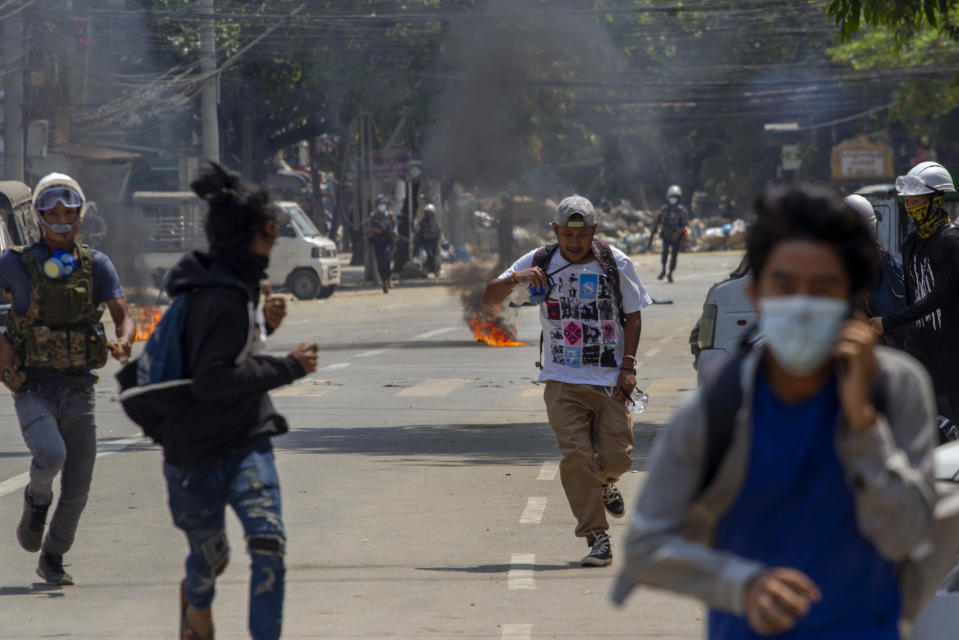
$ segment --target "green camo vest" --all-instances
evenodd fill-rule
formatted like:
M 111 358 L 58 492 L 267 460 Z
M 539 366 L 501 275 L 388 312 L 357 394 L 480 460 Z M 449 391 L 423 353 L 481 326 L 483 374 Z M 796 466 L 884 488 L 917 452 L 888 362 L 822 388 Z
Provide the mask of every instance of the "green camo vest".
M 8 331 L 23 366 L 64 370 L 103 367 L 107 361 L 107 350 L 104 329 L 101 322 L 102 308 L 93 303 L 93 257 L 88 247 L 82 244 L 79 248 L 79 263 L 74 272 L 65 278 L 51 279 L 43 274 L 41 263 L 34 252 L 27 247 L 15 247 L 29 275 L 30 287 L 29 306 L 26 314 L 21 315 L 11 309 L 8 316 Z

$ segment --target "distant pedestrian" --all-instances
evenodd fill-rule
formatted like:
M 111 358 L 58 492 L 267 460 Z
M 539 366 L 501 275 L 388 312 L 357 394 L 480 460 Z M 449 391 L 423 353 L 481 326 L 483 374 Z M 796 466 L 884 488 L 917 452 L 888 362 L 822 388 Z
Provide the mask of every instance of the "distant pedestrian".
M 376 265 L 384 293 L 388 293 L 390 281 L 392 256 L 396 235 L 396 218 L 389 206 L 388 200 L 385 195 L 381 194 L 376 197 L 376 209 L 371 213 L 367 222 L 367 229 L 368 237 L 374 250 Z
M 875 345 L 877 337 L 863 317 L 850 318 L 853 302 L 865 295 L 877 261 L 875 240 L 865 221 L 831 192 L 812 188 L 794 188 L 764 195 L 755 202 L 756 219 L 746 233 L 747 258 L 753 270 L 748 291 L 758 311 L 758 328 L 765 342 L 734 356 L 684 402 L 654 445 L 650 466 L 626 542 L 627 559 L 612 595 L 620 603 L 637 582 L 702 599 L 708 606 L 709 640 L 743 640 L 761 637 L 899 640 L 899 619 L 909 620 L 917 611 L 915 584 L 909 582 L 911 562 L 928 551 L 936 496 L 933 485 L 934 406 L 929 378 L 916 361 L 901 352 Z
M 545 383 L 544 397 L 549 422 L 561 453 L 560 476 L 571 510 L 576 519 L 575 536 L 586 538 L 590 551 L 580 562 L 585 566 L 605 566 L 613 562 L 606 513 L 618 518 L 624 515 L 624 502 L 615 482 L 632 466 L 632 421 L 626 406 L 636 385 L 636 353 L 641 333 L 641 309 L 652 303 L 627 256 L 596 237 L 597 217 L 591 202 L 582 196 L 570 196 L 559 203 L 552 226 L 558 242 L 527 253 L 485 287 L 483 304 L 499 304 L 517 287 L 541 290 L 540 318 L 543 334 L 542 370 L 539 379 Z
M 442 233 L 436 215 L 436 208 L 432 203 L 425 205 L 423 215 L 416 228 L 414 239 L 415 252 L 425 254 L 424 270 L 439 275 L 439 263 L 438 259 L 439 245 Z
M 286 312 L 281 298 L 268 295 L 261 307 L 261 288 L 278 231 L 286 214 L 271 205 L 267 193 L 244 183 L 238 176 L 214 164 L 190 185 L 209 206 L 205 227 L 211 251 L 186 253 L 167 275 L 167 293 L 173 298 L 186 293 L 186 311 L 182 332 L 166 359 L 182 359 L 183 379 L 148 386 L 152 367 L 160 358 L 132 363 L 120 373 L 122 406 L 163 446 L 165 476 L 174 524 L 186 534 L 190 549 L 180 590 L 181 638 L 192 640 L 213 638 L 212 604 L 216 579 L 226 567 L 230 555 L 225 526 L 225 509 L 228 504 L 240 519 L 251 560 L 249 600 L 249 631 L 255 640 L 280 638 L 285 584 L 285 535 L 278 478 L 270 438 L 288 432 L 287 420 L 275 410 L 267 392 L 315 371 L 317 358 L 316 343 L 298 345 L 284 358 L 266 354 L 266 337 L 279 326 Z
M 873 317 L 870 322 L 879 333 L 906 328 L 906 351 L 924 365 L 932 377 L 939 405 L 939 413 L 955 423 L 959 421 L 959 227 L 952 223 L 944 206 L 945 193 L 955 191 L 952 177 L 941 164 L 924 161 L 896 180 L 897 193 L 904 197 L 906 211 L 915 224 L 914 230 L 909 233 L 903 246 L 903 261 L 906 289 L 906 308 L 894 313 Z
M 52 173 L 39 180 L 32 201 L 43 233 L 42 240 L 29 247 L 17 247 L 0 253 L 0 288 L 12 293 L 12 307 L 5 321 L 6 335 L 0 334 L 0 372 L 6 385 L 12 390 L 21 432 L 32 457 L 17 539 L 27 552 L 42 550 L 36 572 L 49 584 L 72 585 L 73 577 L 64 570 L 63 556 L 72 546 L 79 521 L 87 501 L 96 457 L 95 384 L 97 378 L 93 371 L 106 365 L 108 352 L 121 361 L 129 356 L 136 331 L 116 269 L 106 254 L 75 243 L 88 204 L 80 185 L 66 174 Z M 116 338 L 108 342 L 100 319 L 105 303 L 116 328 Z M 44 539 L 45 520 L 53 498 L 53 482 L 61 473 L 59 498 Z
M 658 229 L 663 245 L 661 261 L 663 266 L 657 279 L 662 280 L 665 276 L 669 282 L 673 282 L 673 274 L 677 265 L 678 253 L 680 249 L 689 220 L 687 209 L 679 202 L 683 192 L 678 185 L 671 185 L 667 191 L 667 203 L 662 206 L 653 226 L 648 244 L 651 246 Z

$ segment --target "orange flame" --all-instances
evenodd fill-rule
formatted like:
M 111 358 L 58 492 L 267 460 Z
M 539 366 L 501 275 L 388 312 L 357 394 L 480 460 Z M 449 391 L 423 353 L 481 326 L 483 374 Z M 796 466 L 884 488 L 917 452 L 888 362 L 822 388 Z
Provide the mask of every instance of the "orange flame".
M 501 325 L 494 308 L 491 313 L 483 313 L 483 317 L 477 312 L 470 321 L 469 325 L 473 332 L 477 342 L 484 342 L 489 345 L 498 347 L 517 346 L 527 346 L 527 343 L 515 340 L 515 329 L 511 331 Z
M 163 311 L 160 307 L 152 306 L 147 306 L 139 307 L 131 306 L 130 310 L 137 327 L 135 337 L 135 341 L 145 341 L 151 336 L 156 326 L 162 317 Z

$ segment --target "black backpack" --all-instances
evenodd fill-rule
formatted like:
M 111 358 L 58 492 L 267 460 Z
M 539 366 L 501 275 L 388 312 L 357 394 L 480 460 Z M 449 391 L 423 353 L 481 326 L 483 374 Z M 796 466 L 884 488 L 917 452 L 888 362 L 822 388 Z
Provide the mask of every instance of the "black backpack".
M 594 237 L 591 248 L 594 257 L 601 268 L 613 291 L 618 311 L 618 315 L 621 326 L 625 326 L 625 316 L 622 306 L 622 295 L 619 287 L 620 283 L 620 276 L 616 262 L 609 244 L 603 240 Z M 532 266 L 540 268 L 544 273 L 548 273 L 547 268 L 558 247 L 557 242 L 540 248 L 533 255 Z M 541 356 L 535 363 L 536 368 L 543 369 L 542 359 L 543 335 L 541 330 L 539 350 Z

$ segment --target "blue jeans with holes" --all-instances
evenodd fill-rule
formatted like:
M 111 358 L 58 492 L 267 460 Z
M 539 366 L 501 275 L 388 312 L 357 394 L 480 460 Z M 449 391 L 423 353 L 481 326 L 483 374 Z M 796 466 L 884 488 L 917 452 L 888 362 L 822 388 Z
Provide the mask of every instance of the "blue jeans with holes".
M 91 384 L 76 384 L 68 382 L 50 382 L 30 384 L 28 379 L 27 385 L 14 395 L 14 402 L 24 440 L 32 455 L 28 492 L 37 504 L 49 504 L 53 496 L 53 483 L 57 473 L 61 472 L 60 495 L 53 513 L 43 545 L 43 551 L 54 554 L 64 554 L 71 548 L 81 514 L 87 502 L 96 456 L 96 430 L 94 416 L 94 391 Z
M 225 508 L 229 503 L 242 524 L 251 558 L 251 574 L 249 612 L 249 629 L 254 640 L 276 639 L 280 637 L 285 581 L 285 534 L 281 516 L 281 497 L 272 449 L 268 439 L 235 451 L 214 465 L 198 469 L 183 470 L 165 462 L 164 473 L 167 481 L 170 507 L 175 525 L 186 533 L 190 548 L 186 563 L 186 596 L 189 603 L 198 609 L 210 609 L 214 596 L 215 580 L 225 567 L 229 558 L 229 548 L 225 528 Z

